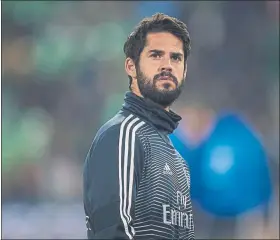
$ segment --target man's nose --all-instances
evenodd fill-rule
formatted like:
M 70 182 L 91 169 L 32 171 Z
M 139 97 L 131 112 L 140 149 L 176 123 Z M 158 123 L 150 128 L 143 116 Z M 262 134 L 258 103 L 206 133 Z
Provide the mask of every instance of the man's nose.
M 170 60 L 171 59 L 164 59 L 162 62 L 162 64 L 160 68 L 161 71 L 167 71 L 172 72 L 172 66 Z

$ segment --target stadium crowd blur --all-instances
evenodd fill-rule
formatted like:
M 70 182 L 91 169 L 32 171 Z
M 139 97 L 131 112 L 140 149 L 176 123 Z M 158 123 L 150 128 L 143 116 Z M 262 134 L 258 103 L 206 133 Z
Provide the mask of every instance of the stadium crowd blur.
M 188 75 L 185 90 L 173 107 L 184 119 L 180 125 L 189 140 L 189 146 L 198 146 L 200 142 L 207 140 L 216 119 L 226 112 L 245 120 L 250 129 L 250 134 L 256 136 L 266 156 L 262 158 L 265 167 L 268 167 L 270 181 L 264 190 L 268 199 L 265 208 L 258 204 L 248 210 L 229 215 L 220 214 L 209 207 L 201 207 L 199 196 L 194 200 L 195 228 L 197 238 L 241 238 L 279 239 L 279 53 L 279 1 L 177 2 L 132 2 L 87 1 L 83 2 L 3 1 L 2 6 L 2 194 L 2 238 L 86 238 L 86 232 L 82 201 L 82 166 L 92 139 L 98 128 L 120 108 L 124 94 L 128 89 L 128 80 L 124 70 L 123 43 L 135 24 L 144 17 L 161 12 L 180 18 L 188 25 L 192 42 L 192 49 L 188 65 Z M 252 155 L 247 151 L 249 147 L 245 144 L 241 147 L 242 165 L 250 169 L 253 161 L 247 161 Z M 257 175 L 262 183 L 262 174 L 248 171 L 248 180 Z M 231 133 L 226 138 L 241 138 Z M 199 161 L 194 153 L 191 162 Z M 259 188 L 256 181 L 250 188 Z M 232 128 L 229 122 L 224 131 Z M 239 194 L 237 201 L 246 197 Z M 216 207 L 223 205 L 216 200 Z M 241 179 L 240 186 L 245 182 Z

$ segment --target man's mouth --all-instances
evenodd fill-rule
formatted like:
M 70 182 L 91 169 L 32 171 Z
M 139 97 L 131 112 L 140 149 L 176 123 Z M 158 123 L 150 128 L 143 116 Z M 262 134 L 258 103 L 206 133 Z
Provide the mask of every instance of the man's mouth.
M 154 79 L 157 81 L 157 80 L 160 81 L 169 81 L 173 82 L 177 87 L 178 83 L 177 80 L 171 73 L 163 72 L 162 73 L 157 75 Z
M 157 79 L 159 80 L 169 80 L 173 81 L 173 79 L 171 77 L 167 76 L 162 76 Z
M 165 80 L 166 83 L 171 82 L 176 86 L 177 86 L 177 81 L 175 80 L 170 76 L 160 76 L 160 77 L 156 79 L 159 81 L 163 81 L 164 82 Z

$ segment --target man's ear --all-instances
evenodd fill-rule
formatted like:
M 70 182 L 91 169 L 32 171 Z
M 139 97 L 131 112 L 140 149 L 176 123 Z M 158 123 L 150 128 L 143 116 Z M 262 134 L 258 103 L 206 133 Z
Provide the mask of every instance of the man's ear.
M 184 75 L 183 76 L 185 80 L 187 73 L 187 66 L 189 65 L 185 64 Z
M 127 74 L 128 75 L 132 77 L 132 78 L 136 78 L 137 76 L 136 71 L 136 67 L 134 62 L 131 58 L 127 58 L 125 61 L 125 70 Z

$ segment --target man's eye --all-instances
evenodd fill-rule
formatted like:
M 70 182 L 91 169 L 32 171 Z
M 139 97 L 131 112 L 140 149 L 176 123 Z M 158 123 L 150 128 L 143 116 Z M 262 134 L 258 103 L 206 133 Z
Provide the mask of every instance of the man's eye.
M 160 57 L 160 54 L 156 53 L 155 53 L 151 55 L 151 57 L 156 58 Z
M 183 59 L 179 56 L 175 56 L 177 55 L 173 56 L 172 55 L 172 59 L 176 61 L 181 61 Z

